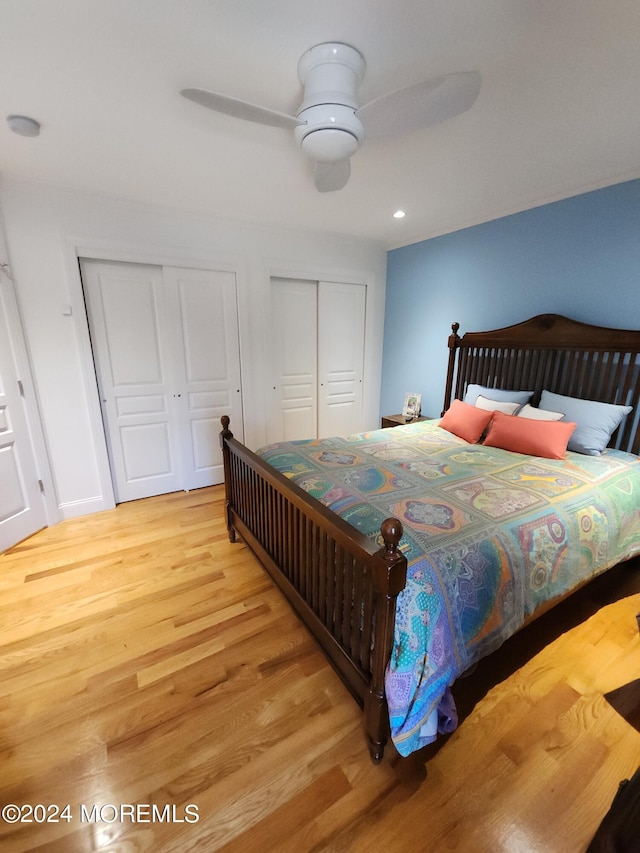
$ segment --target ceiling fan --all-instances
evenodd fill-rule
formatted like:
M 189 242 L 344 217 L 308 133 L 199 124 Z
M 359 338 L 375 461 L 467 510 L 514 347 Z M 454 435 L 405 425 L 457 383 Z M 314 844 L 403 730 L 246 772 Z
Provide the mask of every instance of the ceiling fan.
M 286 129 L 293 129 L 295 138 L 304 154 L 315 162 L 315 186 L 321 193 L 343 189 L 351 175 L 350 159 L 366 137 L 372 138 L 403 134 L 433 125 L 466 111 L 473 105 L 480 91 L 480 76 L 478 72 L 460 72 L 446 74 L 394 91 L 358 107 L 357 90 L 362 80 L 366 65 L 363 55 L 351 45 L 333 42 L 316 45 L 305 52 L 298 62 L 298 77 L 304 88 L 304 96 L 296 117 L 224 95 L 197 88 L 188 88 L 181 91 L 182 96 L 200 105 L 237 118 Z

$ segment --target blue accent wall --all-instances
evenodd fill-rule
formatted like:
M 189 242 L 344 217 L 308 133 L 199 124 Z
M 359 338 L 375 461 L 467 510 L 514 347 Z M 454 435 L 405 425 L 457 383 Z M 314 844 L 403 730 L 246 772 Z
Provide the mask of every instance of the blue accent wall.
M 583 322 L 616 327 L 640 329 L 640 180 L 634 180 L 553 203 L 388 252 L 388 262 L 381 398 L 381 414 L 400 413 L 406 391 L 422 393 L 422 414 L 438 417 L 442 408 L 448 351 L 446 342 L 454 320 L 460 323 L 460 333 L 508 326 L 542 313 L 558 313 Z

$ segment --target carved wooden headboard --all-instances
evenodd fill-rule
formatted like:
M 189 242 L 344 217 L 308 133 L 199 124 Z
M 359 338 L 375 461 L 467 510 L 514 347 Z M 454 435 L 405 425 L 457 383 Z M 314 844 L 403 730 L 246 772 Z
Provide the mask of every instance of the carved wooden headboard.
M 448 408 L 453 398 L 463 399 L 468 384 L 475 383 L 488 387 L 515 390 L 535 390 L 534 404 L 543 390 L 583 399 L 633 406 L 633 410 L 612 438 L 611 445 L 636 454 L 640 453 L 640 330 L 626 330 L 602 327 L 578 322 L 557 314 L 543 314 L 516 325 L 484 332 L 468 332 L 458 337 L 459 324 L 454 323 L 448 341 L 450 351 L 443 411 Z

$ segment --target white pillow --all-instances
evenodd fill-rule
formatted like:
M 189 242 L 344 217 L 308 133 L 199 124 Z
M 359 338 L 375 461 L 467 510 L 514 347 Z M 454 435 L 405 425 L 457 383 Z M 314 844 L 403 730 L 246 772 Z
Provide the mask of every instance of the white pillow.
M 499 411 L 505 414 L 512 415 L 519 409 L 522 404 L 517 402 L 503 402 L 487 398 L 479 394 L 473 406 L 488 411 Z
M 517 413 L 518 417 L 543 421 L 559 421 L 564 417 L 564 413 L 555 412 L 547 410 L 539 409 L 526 403 Z

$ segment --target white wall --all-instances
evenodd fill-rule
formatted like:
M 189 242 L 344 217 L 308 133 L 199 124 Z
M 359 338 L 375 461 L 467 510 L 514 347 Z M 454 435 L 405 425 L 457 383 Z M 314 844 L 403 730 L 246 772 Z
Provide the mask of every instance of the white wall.
M 385 293 L 386 251 L 382 244 L 339 235 L 271 231 L 172 210 L 134 204 L 122 200 L 33 184 L 4 181 L 0 187 L 2 223 L 24 325 L 27 347 L 30 354 L 60 517 L 71 517 L 113 506 L 113 500 L 77 259 L 82 256 L 233 270 L 237 278 L 244 412 L 244 441 L 254 448 L 266 442 L 265 403 L 264 393 L 267 379 L 266 342 L 270 276 L 361 282 L 368 285 L 363 429 L 376 428 L 378 422 Z

